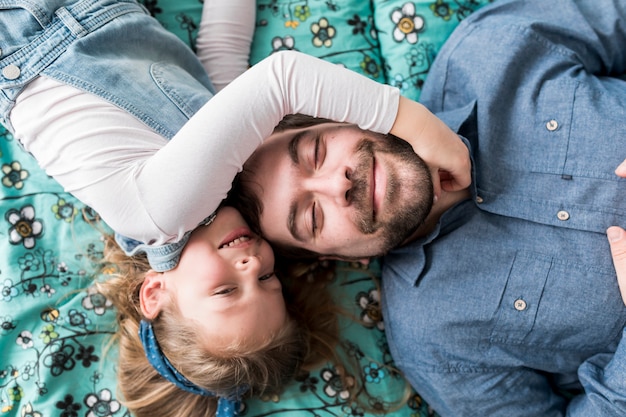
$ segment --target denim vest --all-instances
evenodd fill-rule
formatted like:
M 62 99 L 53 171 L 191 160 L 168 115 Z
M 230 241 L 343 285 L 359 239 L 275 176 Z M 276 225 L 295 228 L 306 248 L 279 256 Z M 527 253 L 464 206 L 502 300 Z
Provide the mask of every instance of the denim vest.
M 196 111 L 212 97 L 215 91 L 201 64 L 191 49 L 152 18 L 142 6 L 132 0 L 31 0 L 27 2 L 15 0 L 0 0 L 0 122 L 12 131 L 9 115 L 16 98 L 27 84 L 41 74 L 98 96 L 127 111 L 165 138 L 170 139 Z M 173 268 L 176 264 L 188 235 L 182 241 L 158 247 L 151 247 L 116 234 L 117 241 L 128 254 L 146 251 L 153 269 L 161 271 Z

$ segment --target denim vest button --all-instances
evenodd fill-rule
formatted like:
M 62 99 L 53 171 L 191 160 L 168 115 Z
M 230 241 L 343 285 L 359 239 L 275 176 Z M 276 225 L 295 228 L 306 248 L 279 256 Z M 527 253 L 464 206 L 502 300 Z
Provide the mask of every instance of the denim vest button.
M 557 213 L 557 218 L 562 221 L 565 221 L 569 219 L 570 218 L 570 214 L 566 211 L 562 210 Z
M 546 126 L 547 130 L 551 131 L 555 131 L 558 127 L 559 126 L 557 121 L 553 119 L 552 119 L 546 123 Z
M 485 201 L 484 200 L 482 197 L 478 196 L 476 196 L 476 203 L 481 204 Z
M 523 299 L 519 299 L 514 302 L 514 308 L 519 311 L 522 311 L 526 309 L 527 308 L 527 304 Z
M 2 74 L 6 79 L 10 80 L 14 80 L 20 77 L 21 71 L 19 67 L 13 64 L 8 65 L 2 69 Z

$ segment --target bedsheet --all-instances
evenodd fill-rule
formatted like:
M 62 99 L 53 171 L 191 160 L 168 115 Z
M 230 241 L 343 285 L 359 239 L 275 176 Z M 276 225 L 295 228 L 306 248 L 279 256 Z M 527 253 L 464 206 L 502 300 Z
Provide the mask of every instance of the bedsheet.
M 96 222 L 97 214 L 67 193 L 41 170 L 31 156 L 24 152 L 9 133 L 0 126 L 0 416 L 67 417 L 130 416 L 129 412 L 119 402 L 115 384 L 116 350 L 110 339 L 115 330 L 115 313 L 111 304 L 91 286 L 94 279 L 106 279 L 106 272 L 97 275 L 95 262 L 103 248 L 101 234 L 107 226 Z M 417 100 L 431 63 L 443 42 L 461 19 L 491 0 L 452 0 L 406 1 L 384 0 L 257 0 L 256 32 L 251 57 L 252 64 L 278 50 L 295 49 L 347 67 L 373 79 L 397 86 L 404 95 Z M 386 344 L 383 318 L 375 313 L 379 297 L 375 279 L 380 273 L 377 261 L 366 271 L 339 264 L 336 277 L 331 287 L 336 301 L 358 319 L 341 318 L 341 342 L 337 352 L 356 366 L 347 369 L 326 364 L 298 378 L 278 397 L 245 400 L 240 413 L 244 416 L 370 416 L 377 412 L 392 416 L 429 416 L 437 414 L 413 391 L 398 405 L 407 387 L 401 376 L 389 369 L 393 363 Z M 193 48 L 202 8 L 202 0 L 142 0 L 143 4 L 162 24 Z M 346 372 L 351 376 L 344 381 L 360 386 L 358 405 L 346 402 L 346 388 L 339 377 Z

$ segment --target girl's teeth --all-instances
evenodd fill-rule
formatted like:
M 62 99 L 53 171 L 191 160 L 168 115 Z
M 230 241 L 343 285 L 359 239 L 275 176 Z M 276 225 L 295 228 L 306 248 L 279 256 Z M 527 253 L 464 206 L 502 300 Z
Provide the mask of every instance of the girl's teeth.
M 237 238 L 232 241 L 221 246 L 220 248 L 229 247 L 231 247 L 250 240 L 250 237 L 248 236 L 244 236 Z

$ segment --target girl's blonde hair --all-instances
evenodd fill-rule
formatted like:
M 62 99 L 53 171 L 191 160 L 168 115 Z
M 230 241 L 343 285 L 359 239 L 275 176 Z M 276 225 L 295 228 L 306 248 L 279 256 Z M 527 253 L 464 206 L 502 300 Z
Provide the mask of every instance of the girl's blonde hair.
M 217 356 L 207 350 L 198 330 L 191 322 L 184 320 L 173 302 L 152 321 L 154 332 L 162 351 L 175 368 L 193 383 L 221 396 L 231 396 L 235 389 L 244 385 L 250 387 L 245 396 L 277 393 L 302 369 L 309 369 L 323 361 L 336 361 L 335 348 L 338 342 L 337 308 L 325 286 L 333 272 L 330 266 L 316 272 L 316 281 L 308 281 L 300 275 L 310 274 L 310 269 L 292 265 L 278 272 L 283 285 L 289 318 L 287 323 L 266 345 L 244 350 L 239 346 L 234 346 Z M 197 395 L 182 390 L 160 376 L 148 361 L 138 334 L 139 324 L 143 318 L 139 302 L 139 290 L 150 267 L 144 255 L 126 256 L 110 235 L 105 239 L 105 255 L 102 269 L 107 271 L 107 280 L 98 283 L 99 290 L 113 302 L 117 309 L 119 328 L 116 335 L 119 347 L 117 378 L 122 403 L 137 417 L 150 416 L 172 416 L 207 417 L 216 415 L 217 398 Z

